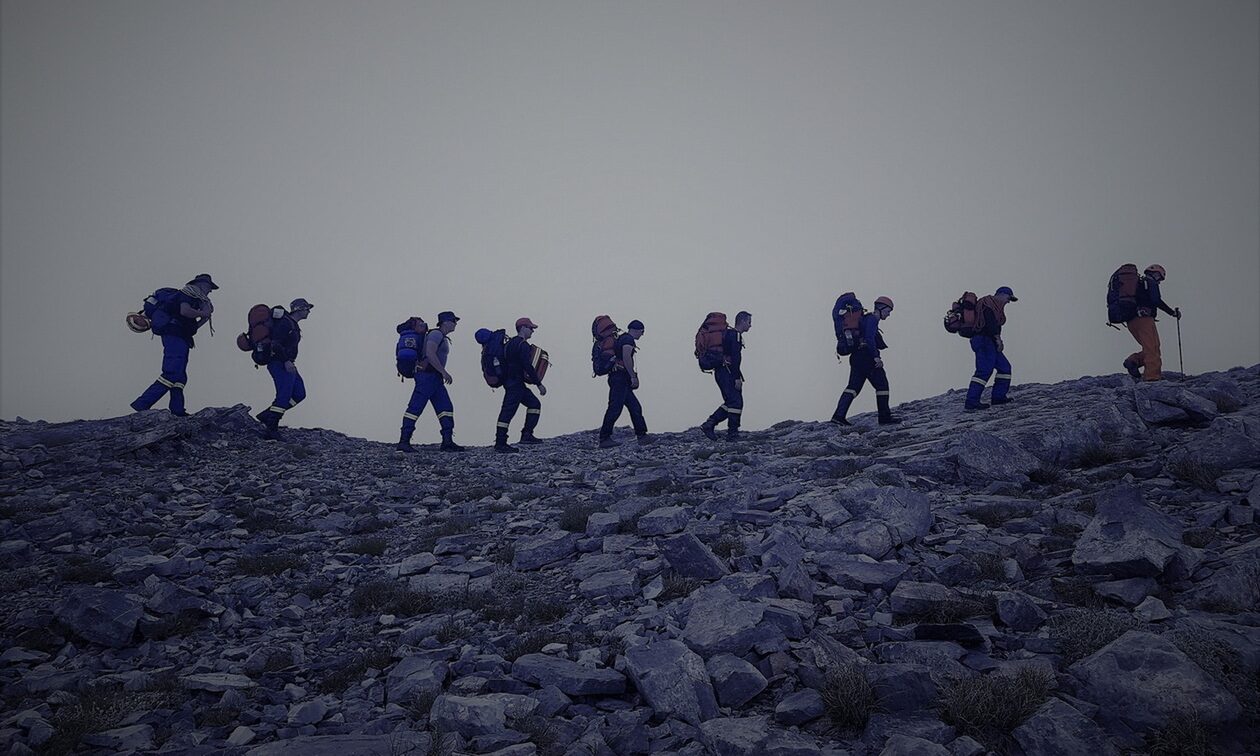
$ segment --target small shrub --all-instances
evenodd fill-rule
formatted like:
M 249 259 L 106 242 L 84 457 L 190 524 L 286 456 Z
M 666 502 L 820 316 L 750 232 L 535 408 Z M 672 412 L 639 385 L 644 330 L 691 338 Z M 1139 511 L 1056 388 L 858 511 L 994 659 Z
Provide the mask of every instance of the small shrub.
M 418 691 L 408 698 L 405 702 L 401 704 L 413 720 L 417 721 L 428 722 L 430 713 L 432 706 L 436 699 L 436 695 L 432 692 L 428 691 Z
M 52 738 L 43 745 L 40 752 L 59 756 L 73 752 L 84 736 L 117 727 L 131 713 L 149 711 L 156 708 L 177 708 L 180 704 L 172 700 L 174 692 L 170 690 L 156 690 L 140 692 L 124 691 L 119 686 L 105 686 L 90 689 L 81 695 L 77 702 L 60 707 L 49 722 L 54 732 Z
M 1076 466 L 1085 469 L 1090 469 L 1105 466 L 1121 459 L 1121 455 L 1111 447 L 1104 445 L 1093 445 L 1083 448 L 1077 456 Z
M 1169 640 L 1208 675 L 1221 684 L 1239 701 L 1247 718 L 1260 721 L 1260 676 L 1248 673 L 1246 664 L 1237 650 L 1196 624 L 1182 624 L 1164 635 Z
M 1107 605 L 1093 589 L 1091 584 L 1085 579 L 1073 576 L 1064 578 L 1055 578 L 1051 580 L 1051 588 L 1060 599 L 1065 603 L 1080 607 L 1091 609 L 1102 609 Z
M 445 537 L 464 534 L 474 529 L 476 524 L 472 518 L 463 516 L 456 516 L 425 528 L 417 537 L 415 544 L 416 549 L 420 551 L 431 551 L 439 539 Z
M 509 718 L 507 726 L 526 735 L 527 739 L 536 746 L 540 754 L 547 754 L 553 752 L 560 740 L 559 734 L 556 727 L 548 718 L 536 715 L 530 715 L 522 717 Z
M 1028 718 L 1046 701 L 1053 686 L 1053 677 L 1044 670 L 1025 668 L 1013 674 L 992 674 L 973 679 L 954 681 L 941 692 L 942 720 L 954 726 L 962 733 L 977 739 L 994 750 L 1003 751 L 1011 732 Z
M 467 637 L 470 629 L 463 623 L 451 618 L 438 629 L 435 636 L 439 643 L 450 643 Z
M 1219 466 L 1204 462 L 1198 459 L 1189 457 L 1183 457 L 1173 461 L 1167 465 L 1167 472 L 1175 478 L 1209 491 L 1216 491 L 1216 481 L 1224 472 Z
M 971 560 L 978 566 L 980 579 L 1001 582 L 1006 579 L 1004 564 L 1004 559 L 998 554 L 982 552 L 974 555 Z
M 663 578 L 663 589 L 661 594 L 657 597 L 657 601 L 663 602 L 686 597 L 704 584 L 702 580 L 684 577 L 673 572 L 667 572 Z
M 1185 529 L 1182 534 L 1182 539 L 1183 543 L 1194 548 L 1204 548 L 1209 545 L 1216 536 L 1216 529 L 1209 527 L 1196 527 Z
M 538 653 L 547 645 L 554 642 L 567 642 L 566 637 L 544 631 L 535 631 L 517 635 L 503 651 L 503 657 L 509 661 L 514 661 L 525 654 Z
M 1028 474 L 1029 479 L 1037 485 L 1050 486 L 1061 484 L 1064 478 L 1064 472 L 1063 468 L 1057 465 L 1045 465 L 1034 470 Z
M 1071 664 L 1092 654 L 1131 630 L 1143 627 L 1142 622 L 1126 612 L 1106 609 L 1099 610 L 1076 609 L 1054 616 L 1050 622 L 1050 636 L 1057 641 L 1066 664 Z
M 291 552 L 276 552 L 267 554 L 239 556 L 236 561 L 236 571 L 238 575 L 253 576 L 270 576 L 277 575 L 291 569 L 297 570 L 305 566 L 306 562 L 301 555 Z
M 843 732 L 859 732 L 864 728 L 872 715 L 880 710 L 877 697 L 861 666 L 855 663 L 831 664 L 825 669 L 824 684 L 821 694 L 825 714 L 832 724 Z
M 93 557 L 73 555 L 66 558 L 65 562 L 59 567 L 58 572 L 60 579 L 65 582 L 91 584 L 112 580 L 112 570 L 102 561 Z
M 558 521 L 559 527 L 564 530 L 576 533 L 585 533 L 587 526 L 587 520 L 591 514 L 602 511 L 601 507 L 587 503 L 573 503 L 564 507 Z
M 1148 734 L 1146 741 L 1148 753 L 1152 756 L 1209 756 L 1213 751 L 1210 746 L 1211 738 L 1208 730 L 1195 711 L 1190 711 L 1178 714 L 1170 718 L 1164 726 Z
M 385 553 L 387 546 L 387 542 L 385 538 L 379 537 L 366 537 L 364 538 L 356 538 L 344 547 L 344 552 L 362 555 L 381 556 Z
M 395 581 L 389 580 L 375 580 L 358 585 L 352 590 L 349 601 L 352 613 L 359 616 L 367 614 L 392 614 L 398 616 L 408 617 L 431 611 L 434 607 L 434 598 L 428 594 L 413 590 Z
M 734 557 L 742 556 L 745 552 L 745 547 L 743 541 L 736 535 L 728 533 L 724 533 L 719 538 L 711 547 L 711 551 L 720 558 L 727 559 Z
M 515 541 L 505 541 L 496 546 L 491 553 L 491 558 L 495 563 L 506 565 L 510 564 L 514 561 L 515 553 Z
M 369 669 L 385 670 L 393 661 L 392 651 L 386 646 L 376 646 L 357 653 L 339 663 L 327 668 L 319 678 L 317 684 L 319 691 L 324 694 L 339 694 L 363 679 Z

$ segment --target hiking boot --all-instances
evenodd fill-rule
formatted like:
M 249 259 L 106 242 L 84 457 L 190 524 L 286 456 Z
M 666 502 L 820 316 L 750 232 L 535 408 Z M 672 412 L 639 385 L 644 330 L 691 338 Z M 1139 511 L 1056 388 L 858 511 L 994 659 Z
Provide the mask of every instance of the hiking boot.
M 506 442 L 502 442 L 494 444 L 494 451 L 500 453 L 518 453 L 519 449 L 510 445 Z
M 265 428 L 263 434 L 263 438 L 267 440 L 273 440 L 277 441 L 284 440 L 278 428 L 278 425 L 268 424 Z
M 717 437 L 715 431 L 715 425 L 705 421 L 699 427 L 704 436 L 710 440 L 716 441 Z
M 968 412 L 973 412 L 978 411 L 985 410 L 989 409 L 990 405 L 983 403 L 972 405 L 965 405 L 964 410 Z
M 743 434 L 739 430 L 733 429 L 728 429 L 726 436 L 726 441 L 731 442 L 735 442 L 740 440 L 743 438 Z
M 538 445 L 544 443 L 541 439 L 539 439 L 531 433 L 522 433 L 519 444 L 530 445 Z
M 889 415 L 890 416 L 881 417 L 877 420 L 879 425 L 892 425 L 899 424 L 903 421 L 898 417 Z
M 1142 376 L 1138 366 L 1125 359 L 1123 366 L 1126 370 L 1134 382 L 1141 381 Z
M 640 446 L 646 445 L 650 445 L 655 443 L 655 438 L 645 433 L 636 436 L 636 440 Z
M 1004 398 L 996 399 L 991 399 L 991 405 L 1003 405 L 1011 403 L 1013 400 L 1008 397 Z
M 139 402 L 138 399 L 128 404 L 134 411 L 139 412 L 145 411 L 149 409 L 149 407 L 145 406 Z
M 411 443 L 401 441 L 394 445 L 394 450 L 406 453 L 416 453 L 416 450 Z
M 833 416 L 830 420 L 831 423 L 841 426 L 851 426 L 851 424 L 846 418 L 842 417 L 837 417 Z
M 598 443 L 598 448 L 605 449 L 614 448 L 620 446 L 620 442 L 616 441 L 610 437 L 605 438 L 601 438 Z
M 447 438 L 442 440 L 439 450 L 445 452 L 461 452 L 466 451 L 465 447 L 457 444 L 450 438 Z
M 190 417 L 189 413 L 186 411 L 177 411 L 171 410 L 170 414 L 175 417 Z

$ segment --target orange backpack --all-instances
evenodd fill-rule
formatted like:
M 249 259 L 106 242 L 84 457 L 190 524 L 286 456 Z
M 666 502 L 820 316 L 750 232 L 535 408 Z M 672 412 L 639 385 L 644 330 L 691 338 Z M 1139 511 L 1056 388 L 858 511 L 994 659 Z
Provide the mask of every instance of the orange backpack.
M 251 357 L 255 364 L 261 366 L 269 364 L 272 359 L 272 351 L 271 332 L 274 319 L 285 316 L 286 312 L 283 307 L 273 307 L 263 304 L 258 304 L 250 308 L 247 317 L 247 330 L 237 336 L 237 346 L 242 351 L 251 352 Z
M 602 376 L 611 373 L 616 367 L 619 357 L 616 352 L 616 342 L 619 332 L 617 325 L 608 315 L 600 315 L 594 319 L 592 326 L 593 343 L 592 348 L 592 364 L 594 376 Z
M 726 315 L 720 312 L 711 312 L 706 317 L 697 332 L 695 338 L 695 355 L 701 370 L 707 372 L 726 364 L 728 357 L 725 352 L 724 347 L 725 336 L 729 327 Z
M 952 304 L 944 319 L 944 327 L 947 332 L 954 333 L 965 338 L 970 338 L 979 334 L 983 328 L 983 315 L 978 305 L 978 299 L 976 293 L 967 291 Z

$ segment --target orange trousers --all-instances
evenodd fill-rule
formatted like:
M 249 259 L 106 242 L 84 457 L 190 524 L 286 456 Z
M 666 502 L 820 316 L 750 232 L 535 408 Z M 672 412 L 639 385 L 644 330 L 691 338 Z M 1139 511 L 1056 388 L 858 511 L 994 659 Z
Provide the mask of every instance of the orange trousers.
M 1157 381 L 1162 379 L 1162 361 L 1159 337 L 1155 317 L 1138 317 L 1126 322 L 1127 328 L 1141 347 L 1140 351 L 1130 355 L 1125 362 L 1141 369 L 1144 381 Z

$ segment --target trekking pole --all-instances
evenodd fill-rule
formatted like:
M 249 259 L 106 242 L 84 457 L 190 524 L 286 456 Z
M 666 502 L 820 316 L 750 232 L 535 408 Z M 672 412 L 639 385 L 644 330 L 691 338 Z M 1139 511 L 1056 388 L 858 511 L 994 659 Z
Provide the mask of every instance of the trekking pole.
M 1180 322 L 1180 317 L 1176 318 L 1177 326 L 1179 362 L 1180 369 L 1184 377 L 1184 361 L 1182 349 Z

